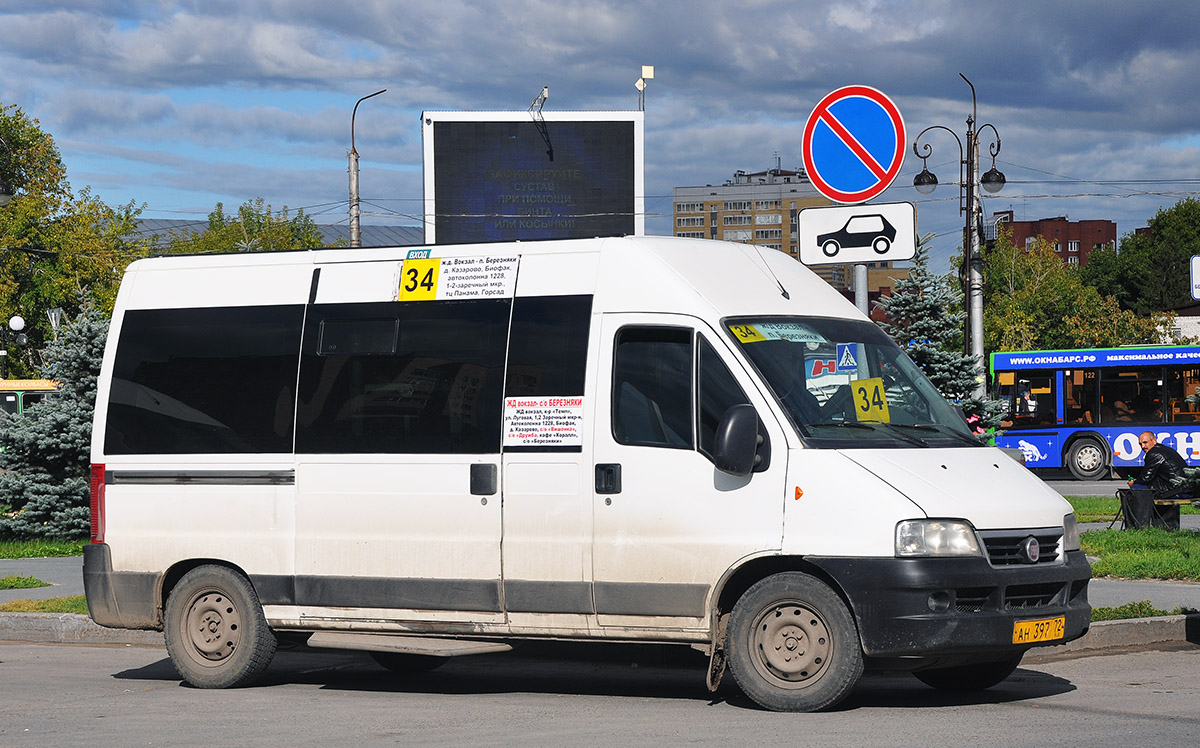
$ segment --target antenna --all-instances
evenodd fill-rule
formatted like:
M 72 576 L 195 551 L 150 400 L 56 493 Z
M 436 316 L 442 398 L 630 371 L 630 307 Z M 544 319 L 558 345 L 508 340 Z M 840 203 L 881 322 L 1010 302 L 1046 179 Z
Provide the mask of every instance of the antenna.
M 762 253 L 762 248 L 758 245 L 747 245 L 754 247 L 766 271 L 775 282 L 780 290 L 781 294 L 784 299 L 790 300 L 790 295 L 786 289 L 770 267 Z

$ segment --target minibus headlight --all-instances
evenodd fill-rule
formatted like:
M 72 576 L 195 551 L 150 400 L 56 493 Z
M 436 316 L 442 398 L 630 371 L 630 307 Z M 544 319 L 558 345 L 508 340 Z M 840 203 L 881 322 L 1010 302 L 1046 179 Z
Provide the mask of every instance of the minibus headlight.
M 1064 551 L 1080 550 L 1081 546 L 1080 534 L 1075 514 L 1073 512 L 1064 516 L 1063 525 L 1064 529 L 1064 533 L 1062 541 Z
M 973 527 L 965 521 L 925 519 L 903 521 L 897 524 L 895 538 L 895 552 L 898 557 L 951 556 L 981 556 L 979 546 Z

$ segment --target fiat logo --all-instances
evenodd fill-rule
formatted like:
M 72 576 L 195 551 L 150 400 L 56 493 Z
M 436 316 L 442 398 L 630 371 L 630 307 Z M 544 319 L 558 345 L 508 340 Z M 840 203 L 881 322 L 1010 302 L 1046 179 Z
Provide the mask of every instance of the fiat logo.
M 1022 558 L 1027 563 L 1035 563 L 1039 560 L 1040 554 L 1040 547 L 1036 538 L 1031 536 L 1022 541 L 1019 547 Z

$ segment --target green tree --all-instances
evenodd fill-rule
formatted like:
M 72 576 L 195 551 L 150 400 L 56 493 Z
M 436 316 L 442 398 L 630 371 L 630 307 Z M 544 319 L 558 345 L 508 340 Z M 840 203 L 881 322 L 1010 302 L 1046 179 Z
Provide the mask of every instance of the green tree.
M 6 470 L 0 474 L 0 505 L 4 505 L 5 514 L 0 515 L 0 537 L 30 538 L 37 537 L 70 538 L 87 536 L 89 529 L 89 467 L 91 428 L 96 396 L 96 383 L 108 328 L 107 316 L 97 308 L 88 306 L 73 320 L 62 326 L 60 336 L 46 346 L 41 375 L 59 382 L 62 388 L 55 396 L 44 399 L 19 416 L 0 415 L 0 445 L 3 449 L 1 463 Z
M 29 345 L 22 349 L 10 348 L 9 372 L 20 377 L 36 369 L 40 362 L 36 354 L 53 333 L 45 311 L 60 307 L 68 318 L 78 315 L 83 292 L 101 312 L 110 312 L 124 268 L 129 261 L 147 253 L 147 246 L 132 236 L 140 209 L 132 204 L 111 208 L 86 189 L 76 192 L 68 181 L 65 167 L 51 136 L 18 107 L 0 105 L 0 136 L 8 146 L 8 153 L 0 158 L 4 179 L 16 188 L 16 195 L 8 205 L 0 209 L 0 321 L 17 313 L 28 320 Z
M 1063 264 L 1047 240 L 1039 236 L 1029 247 L 1013 247 L 1010 233 L 1003 231 L 986 258 L 984 320 L 986 347 L 991 351 L 1061 349 L 1159 343 L 1171 326 L 1170 315 L 1158 313 L 1143 316 L 1121 308 L 1115 298 L 1103 295 L 1094 287 L 1086 285 L 1076 267 Z
M 301 208 L 293 217 L 286 206 L 277 213 L 259 197 L 242 204 L 234 215 L 227 214 L 222 203 L 218 203 L 208 218 L 208 224 L 204 229 L 170 236 L 166 252 L 184 254 L 229 252 L 233 250 L 242 251 L 274 251 L 323 247 L 324 241 L 317 225 Z
M 1106 295 L 1113 296 L 1123 308 L 1142 314 L 1166 310 L 1192 302 L 1189 279 L 1191 256 L 1200 254 L 1200 202 L 1194 198 L 1185 198 L 1169 208 L 1159 210 L 1149 222 L 1147 231 L 1127 235 L 1122 239 L 1119 250 L 1108 248 L 1094 251 L 1080 272 L 1084 282 Z

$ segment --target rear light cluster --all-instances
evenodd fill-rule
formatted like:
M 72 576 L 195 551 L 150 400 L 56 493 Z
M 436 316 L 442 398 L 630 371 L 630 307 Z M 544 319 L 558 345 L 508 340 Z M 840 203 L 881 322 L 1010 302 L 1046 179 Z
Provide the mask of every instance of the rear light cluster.
M 105 483 L 104 476 L 106 467 L 102 464 L 92 464 L 90 474 L 90 539 L 92 543 L 103 543 L 105 532 L 104 514 L 105 510 Z

